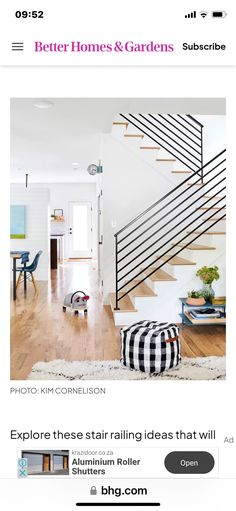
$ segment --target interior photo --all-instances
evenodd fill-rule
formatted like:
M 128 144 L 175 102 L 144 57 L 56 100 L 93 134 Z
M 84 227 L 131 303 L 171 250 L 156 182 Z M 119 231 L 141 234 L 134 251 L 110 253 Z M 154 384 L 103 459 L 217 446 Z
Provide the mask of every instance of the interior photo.
M 11 177 L 10 246 L 11 324 L 11 380 L 225 380 L 226 322 L 225 259 L 226 231 L 226 197 L 225 98 L 207 98 L 11 98 Z

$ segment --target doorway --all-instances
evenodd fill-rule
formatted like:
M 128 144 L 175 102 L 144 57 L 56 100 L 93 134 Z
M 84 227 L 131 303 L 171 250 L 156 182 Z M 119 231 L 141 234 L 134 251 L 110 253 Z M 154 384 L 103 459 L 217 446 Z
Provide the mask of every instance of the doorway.
M 102 276 L 102 271 L 103 251 L 103 228 L 102 207 L 102 192 L 100 192 L 98 196 L 98 201 L 97 205 L 98 213 L 98 275 L 101 286 L 102 284 L 103 279 Z
M 92 258 L 92 207 L 91 202 L 69 202 L 69 258 Z

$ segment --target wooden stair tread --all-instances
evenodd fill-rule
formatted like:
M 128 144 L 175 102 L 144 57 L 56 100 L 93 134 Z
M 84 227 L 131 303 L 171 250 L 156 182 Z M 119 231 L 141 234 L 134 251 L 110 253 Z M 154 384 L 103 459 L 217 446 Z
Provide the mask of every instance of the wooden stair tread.
M 129 292 L 129 295 L 133 297 L 150 297 L 157 296 L 153 290 L 144 282 L 141 282 L 137 287 Z M 135 280 L 131 282 L 130 282 L 127 288 L 127 290 L 133 286 L 134 285 L 138 283 L 138 282 L 139 281 Z
M 211 222 L 219 221 L 223 221 L 226 220 L 226 217 L 221 218 L 215 217 L 213 218 L 206 218 L 203 220 Z
M 212 196 L 204 195 L 204 198 L 206 198 L 214 200 L 219 199 L 223 199 L 223 197 L 219 196 L 213 196 L 215 197 Z
M 126 126 L 126 129 L 128 127 L 129 123 L 127 122 L 122 122 L 114 121 L 113 124 L 115 126 Z
M 131 138 L 142 138 L 143 140 L 144 136 L 145 135 L 139 134 L 124 134 L 124 137 Z
M 186 249 L 193 250 L 214 250 L 217 248 L 212 246 L 203 245 L 192 243 L 187 246 Z M 174 246 L 182 247 L 185 247 L 185 245 L 184 243 L 180 243 Z
M 131 312 L 137 312 L 129 296 L 127 295 L 118 302 L 118 304 L 119 310 L 115 310 L 116 297 L 115 293 L 110 293 L 109 298 L 110 296 L 110 302 L 112 310 L 113 311 L 116 313 Z M 120 292 L 119 294 L 121 297 L 123 293 Z
M 156 146 L 140 146 L 140 149 L 143 150 L 160 150 L 160 147 Z
M 173 257 L 169 262 L 168 260 L 168 264 L 173 265 L 196 265 L 196 263 L 178 256 L 173 256 Z M 167 261 L 170 257 L 170 255 L 164 255 L 166 256 L 162 256 L 161 258 L 163 261 Z
M 202 187 L 206 185 L 203 183 L 187 183 L 188 186 L 197 186 Z
M 188 234 L 195 234 L 210 235 L 224 235 L 227 233 L 223 231 L 209 231 L 205 232 L 201 231 L 196 231 L 193 233 L 191 231 L 187 231 Z
M 190 169 L 189 171 L 185 170 L 181 171 L 182 170 L 177 170 L 175 171 L 171 171 L 172 173 L 179 174 L 192 174 L 192 172 Z
M 201 210 L 207 210 L 205 211 L 211 210 L 218 211 L 222 209 L 218 207 L 199 207 L 201 208 L 197 208 Z M 221 206 L 225 208 L 227 206 Z
M 159 269 L 149 277 L 152 281 L 175 281 L 178 280 L 171 275 L 166 272 L 162 269 Z M 150 272 L 156 270 L 154 269 L 156 268 L 152 267 L 143 272 L 147 275 L 149 275 Z
M 175 162 L 176 160 L 177 159 L 169 158 L 159 158 L 161 159 L 156 159 L 156 161 L 169 162 Z

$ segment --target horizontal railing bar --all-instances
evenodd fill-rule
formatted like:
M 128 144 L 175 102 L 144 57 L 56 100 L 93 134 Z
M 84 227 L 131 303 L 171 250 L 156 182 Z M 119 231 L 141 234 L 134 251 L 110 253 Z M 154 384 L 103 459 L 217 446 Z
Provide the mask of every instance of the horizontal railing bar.
M 149 268 L 153 264 L 154 264 L 165 255 L 172 250 L 173 250 L 173 246 L 172 246 L 161 255 L 144 268 L 139 273 L 132 277 L 132 279 L 121 286 L 118 290 L 119 291 L 123 288 L 127 286 L 128 284 L 134 280 L 141 274 Z M 193 234 L 196 231 L 205 223 L 211 218 L 215 215 L 213 214 L 212 213 L 211 217 L 205 218 L 203 222 L 196 227 L 189 233 L 179 240 L 178 239 L 178 243 L 180 243 L 189 236 Z M 158 251 L 159 250 L 165 246 L 166 244 L 171 242 L 175 237 L 175 236 L 172 236 L 165 244 L 158 248 L 157 249 Z M 140 265 L 135 266 L 132 270 L 122 277 L 122 279 L 124 278 L 135 269 Z M 224 216 L 219 219 L 218 219 L 212 224 L 211 228 L 213 227 L 215 223 L 219 222 L 220 220 L 226 216 L 225 214 Z M 178 254 L 172 254 L 169 260 L 170 260 Z M 180 234 L 184 231 L 183 230 L 178 232 L 176 236 Z M 178 253 L 183 252 L 182 246 Z M 202 215 L 201 213 L 196 220 L 197 221 Z M 196 237 L 200 237 L 202 235 L 202 231 L 201 233 Z M 151 273 L 155 273 L 155 272 L 159 268 L 157 268 Z M 225 207 L 221 207 L 219 211 L 221 211 Z M 192 239 L 190 243 L 189 244 L 193 242 L 196 239 Z M 155 251 L 152 255 L 152 256 L 156 254 L 156 250 Z M 147 258 L 145 260 L 140 263 L 145 262 Z M 168 263 L 167 262 L 166 260 L 164 264 Z M 190 223 L 186 228 L 187 227 L 192 224 Z M 206 232 L 209 228 L 209 226 L 206 230 Z M 150 255 L 148 258 L 151 257 Z
M 162 220 L 171 213 L 176 210 L 176 208 L 183 204 L 183 202 L 176 207 L 173 207 L 168 213 L 159 219 L 150 226 L 148 228 L 146 231 L 144 231 L 133 239 L 123 247 L 119 250 L 118 249 L 117 254 L 119 254 L 137 240 L 144 235 L 154 227 Z M 143 242 L 136 246 L 132 248 L 132 252 L 136 251 L 136 250 L 159 232 L 167 225 L 171 223 L 177 217 L 174 217 L 171 219 L 158 230 L 160 231 L 156 231 L 146 238 Z M 226 180 L 226 177 L 222 179 L 207 191 L 209 192 L 211 191 L 225 180 Z M 199 197 L 193 202 L 192 201 L 191 206 L 201 199 L 205 196 L 205 193 Z M 198 190 L 194 191 L 190 196 L 188 196 L 186 200 L 188 200 L 198 192 Z M 126 254 L 123 258 L 120 259 L 116 262 L 119 263 L 130 255 Z M 214 178 L 215 180 L 215 176 L 213 176 L 206 184 L 206 185 L 210 183 Z M 181 215 L 185 210 L 184 208 L 183 210 L 177 213 L 177 215 Z M 213 195 L 212 198 L 210 198 L 208 202 L 217 195 Z M 222 190 L 222 191 L 227 188 L 225 186 Z M 219 193 L 219 191 L 216 192 Z M 218 177 L 219 173 L 217 176 Z
M 179 250 L 174 254 L 166 261 L 157 267 L 148 275 L 141 280 L 135 285 L 120 297 L 118 297 L 118 301 L 122 299 L 125 296 L 131 291 L 143 282 L 161 268 L 165 265 L 172 259 L 177 256 L 177 255 L 183 251 L 183 250 L 182 246 L 180 250 Z M 186 248 L 200 237 L 206 232 L 208 231 L 209 227 L 208 227 L 204 230 L 188 243 L 185 247 Z M 136 278 L 149 268 L 150 268 L 150 265 L 144 269 L 138 274 L 131 280 L 123 286 L 120 288 L 118 292 L 123 288 L 125 287 Z M 225 218 L 226 215 L 223 215 L 222 217 L 218 219 L 213 223 L 211 227 L 212 227 Z M 190 233 L 188 233 L 188 236 L 194 233 L 198 228 L 203 226 L 206 222 L 207 221 L 206 219 L 203 223 Z M 162 254 L 161 258 L 162 256 L 166 254 Z M 153 264 L 155 263 L 150 263 Z
M 201 137 L 200 137 L 193 132 L 187 127 L 184 125 L 177 119 L 170 114 L 168 114 L 173 120 L 179 124 L 186 130 L 189 132 L 194 136 L 201 142 Z
M 155 254 L 157 249 L 156 248 L 154 252 L 153 252 L 144 259 L 141 261 L 128 272 L 119 279 L 117 279 L 118 282 L 123 279 L 130 273 Z M 188 218 L 197 211 L 195 210 L 177 224 L 170 229 L 167 233 L 159 239 L 155 241 L 155 244 L 181 224 Z M 207 213 L 209 212 L 206 210 L 198 216 L 194 222 L 191 222 L 184 227 L 184 230 L 188 228 L 191 224 L 196 222 L 197 220 Z M 124 268 L 128 266 L 135 260 L 143 254 L 139 254 L 139 256 L 137 256 L 132 260 L 128 262 L 128 263 L 118 270 L 118 273 L 122 272 Z M 171 240 L 172 242 L 173 236 L 172 238 L 168 240 L 160 247 L 158 249 L 159 250 L 169 243 Z M 225 198 L 225 196 L 221 198 L 211 207 L 217 206 L 216 205 Z M 146 251 L 153 247 L 154 243 L 144 250 Z M 215 211 L 212 215 L 207 218 L 209 220 L 213 217 L 215 216 Z M 174 235 L 177 236 L 183 232 L 183 229 Z
M 165 120 L 167 122 L 181 133 L 187 138 L 192 141 L 196 146 L 197 144 L 197 147 L 201 148 L 201 144 L 199 144 L 188 135 L 183 132 L 179 127 L 175 125 L 168 119 L 161 114 L 158 114 L 158 116 L 159 116 Z M 149 115 L 151 115 L 150 113 Z
M 150 134 L 146 132 L 139 126 L 132 121 L 131 121 L 122 114 L 121 114 L 123 118 L 127 119 L 130 123 L 152 140 L 162 146 L 163 150 L 164 149 L 176 158 L 176 154 L 171 151 L 170 149 L 171 145 L 169 145 L 169 147 L 165 147 L 164 143 L 163 145 L 163 139 L 166 144 L 166 142 L 161 136 L 157 136 L 154 131 L 147 127 L 141 120 L 136 121 L 143 125 L 146 129 L 150 131 L 154 134 L 156 138 L 154 139 Z M 199 168 L 196 163 L 192 162 L 191 163 L 197 167 L 197 169 L 193 169 L 189 164 L 184 161 L 179 157 L 177 159 L 195 173 L 199 174 L 198 169 L 199 171 Z M 162 142 L 159 141 L 162 140 Z M 186 159 L 188 159 L 187 156 Z
M 140 234 L 134 238 L 117 252 L 118 254 L 120 253 L 143 235 L 145 234 L 161 220 L 166 216 L 176 209 L 178 207 L 184 203 L 182 203 L 169 210 L 167 214 L 162 217 L 162 218 L 155 222 L 144 231 Z M 165 209 L 166 207 L 170 205 L 170 203 L 168 203 L 168 204 L 159 209 L 158 212 L 157 212 L 153 214 L 136 228 L 129 234 L 133 234 L 137 230 L 142 227 L 145 223 L 153 218 L 159 213 Z M 218 177 L 226 170 L 225 168 L 216 175 L 218 176 L 213 176 L 210 180 L 203 184 L 206 186 L 217 177 Z M 186 198 L 185 198 L 183 202 L 184 202 L 192 197 L 200 191 L 197 189 L 191 194 Z M 226 179 L 226 177 L 225 177 L 208 190 L 208 192 L 212 190 Z M 181 196 L 182 196 L 185 191 L 185 190 L 182 192 L 177 196 L 173 199 L 172 203 Z M 119 245 L 124 239 L 129 237 L 129 235 L 126 236 L 119 241 Z M 199 197 L 199 199 L 205 196 L 205 191 L 202 196 Z
M 200 124 L 198 125 L 202 127 L 200 128 L 204 128 L 204 124 L 203 124 L 192 116 L 193 115 L 187 114 L 186 113 L 187 117 L 188 117 L 198 124 Z
M 196 123 L 202 127 L 200 128 L 204 128 L 204 125 L 198 120 L 191 115 L 189 114 L 185 114 L 190 118 Z
M 193 150 L 199 155 L 201 155 L 201 151 L 193 147 L 187 142 L 178 135 L 172 130 L 154 116 L 155 115 L 149 114 L 150 117 L 160 124 L 166 129 L 174 135 L 174 136 L 178 138 L 185 144 Z M 192 153 L 186 149 L 180 144 L 173 139 L 174 138 L 169 137 L 168 133 L 166 133 L 162 131 L 165 135 L 166 136 L 170 138 L 173 142 L 177 144 L 185 150 L 189 153 L 188 154 L 192 155 Z M 146 120 L 152 124 L 152 125 L 156 127 L 155 124 L 151 123 L 148 119 Z M 163 119 L 163 116 L 159 116 L 162 117 Z M 159 129 L 158 126 L 157 129 Z M 141 115 L 143 114 L 138 114 Z M 171 121 L 166 121 L 169 122 Z M 197 159 L 196 156 L 195 158 Z M 199 161 L 201 161 L 200 159 Z
M 143 212 L 138 215 L 132 220 L 122 228 L 114 234 L 115 238 L 117 236 L 125 230 L 132 225 L 155 207 L 162 202 L 176 191 L 185 184 L 189 182 L 189 180 L 193 178 L 193 176 L 191 175 L 183 180 L 182 182 L 173 189 L 171 190 L 160 199 L 147 208 Z M 226 151 L 224 148 L 218 155 L 217 155 L 204 165 L 201 169 L 205 168 L 211 163 L 214 161 Z M 190 188 L 200 181 L 203 178 L 199 177 L 198 177 L 195 182 L 190 185 Z M 213 170 L 226 161 L 226 157 L 223 161 L 216 165 L 216 166 Z M 206 174 L 207 176 L 210 172 L 210 171 Z
M 179 117 L 185 122 L 193 128 L 199 133 L 201 133 L 201 130 L 200 130 L 186 119 L 180 114 L 177 114 L 178 118 Z
M 182 150 L 183 148 L 185 152 L 189 154 L 194 158 L 201 164 L 201 160 L 198 158 L 185 148 L 184 148 L 176 141 L 170 136 L 166 133 L 160 128 L 159 128 L 142 114 L 138 114 L 147 122 L 148 122 L 159 131 L 167 137 L 175 144 L 181 147 Z M 197 165 L 196 163 L 192 161 L 189 157 L 184 154 L 177 148 L 172 145 L 169 141 L 164 139 L 164 142 L 168 144 L 173 150 L 178 152 L 178 153 L 192 164 Z M 141 123 L 142 123 L 139 119 L 135 118 L 133 114 L 130 114 L 134 119 Z M 153 133 L 155 133 L 152 129 L 147 126 L 145 127 Z M 155 134 L 155 136 L 156 136 L 163 139 L 159 134 Z M 156 121 L 159 122 L 161 125 L 161 121 Z
M 129 237 L 141 227 L 144 225 L 155 216 L 169 206 L 170 202 L 166 204 L 161 208 L 146 219 L 129 233 L 121 239 L 118 241 L 118 245 L 122 243 L 123 241 Z M 196 183 L 192 183 L 189 187 L 189 188 L 184 189 L 182 192 L 172 199 L 172 203 L 173 202 L 180 197 L 185 193 L 190 190 L 195 184 Z M 218 164 L 205 174 L 205 178 L 206 177 L 218 167 L 222 162 L 223 164 L 225 160 L 224 160 Z M 222 172 L 226 170 L 226 168 L 225 168 L 217 174 L 217 176 L 212 177 L 214 178 L 218 177 Z M 145 211 L 144 214 L 149 212 L 154 206 L 152 207 L 151 205 L 150 209 Z M 204 186 L 208 184 L 211 180 L 204 183 Z M 175 189 L 177 190 L 181 185 L 181 184 Z M 137 219 L 134 219 L 138 221 L 138 217 L 135 218 Z M 159 204 L 157 203 L 156 202 L 155 206 Z M 196 190 L 196 194 L 198 191 L 200 190 Z M 143 216 L 142 214 L 139 215 Z M 127 226 L 128 228 L 128 223 Z

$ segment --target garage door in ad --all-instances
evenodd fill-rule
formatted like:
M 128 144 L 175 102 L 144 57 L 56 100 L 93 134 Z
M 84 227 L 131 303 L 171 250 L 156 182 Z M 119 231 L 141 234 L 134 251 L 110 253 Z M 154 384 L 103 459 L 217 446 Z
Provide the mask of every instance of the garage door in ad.
M 53 465 L 54 471 L 59 470 L 63 470 L 63 456 L 59 455 L 54 455 L 53 458 Z
M 26 453 L 22 453 L 22 457 L 27 458 L 28 462 L 28 473 L 31 474 L 35 473 L 39 473 L 43 471 L 43 456 L 42 454 Z

